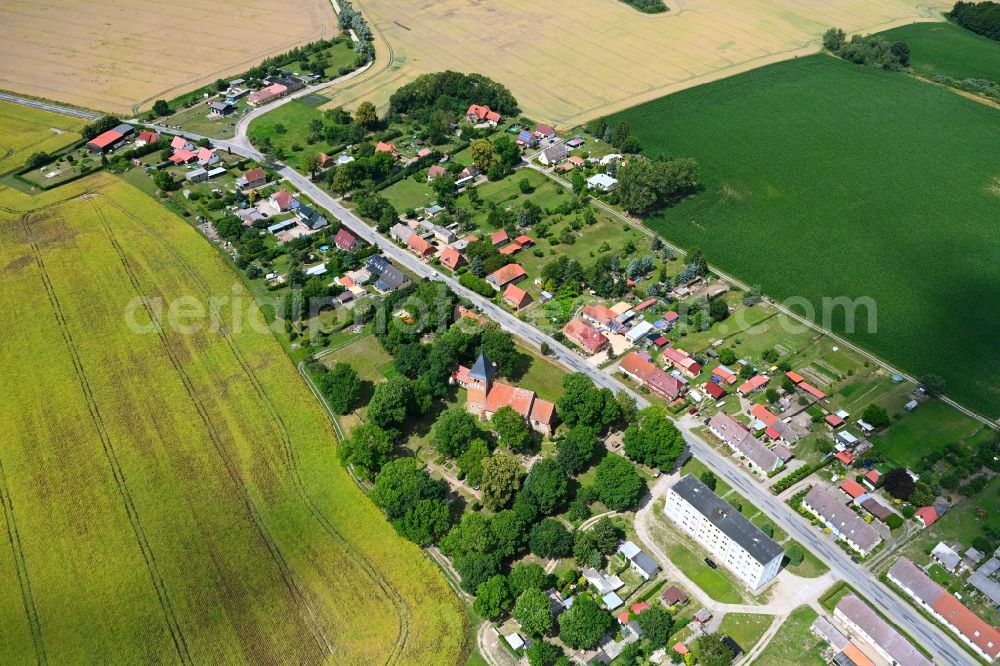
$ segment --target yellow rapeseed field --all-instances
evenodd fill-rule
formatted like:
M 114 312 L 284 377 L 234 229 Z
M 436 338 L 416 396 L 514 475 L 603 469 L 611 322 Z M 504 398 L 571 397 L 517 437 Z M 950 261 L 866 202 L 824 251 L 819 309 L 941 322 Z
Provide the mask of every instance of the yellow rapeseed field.
M 29 156 L 37 152 L 54 152 L 81 139 L 79 131 L 87 122 L 81 119 L 8 102 L 0 101 L 0 175 L 21 168 Z
M 403 3 L 393 0 L 359 0 L 354 3 L 374 25 L 378 62 L 370 74 L 324 93 L 334 99 L 328 106 L 344 105 L 349 108 L 364 98 L 383 106 L 394 89 L 422 73 L 447 69 L 483 73 L 511 88 L 528 117 L 566 127 L 686 88 L 767 64 L 818 51 L 822 33 L 830 27 L 869 32 L 918 20 L 942 20 L 938 12 L 951 7 L 951 3 L 934 2 L 918 5 L 908 0 L 833 0 L 802 2 L 798 0 L 668 0 L 669 13 L 645 15 L 619 0 L 419 0 Z
M 0 410 L 0 497 L 9 547 L 0 552 L 0 649 L 4 663 L 275 663 L 401 664 L 456 663 L 465 649 L 466 619 L 441 574 L 416 546 L 399 538 L 336 461 L 332 427 L 274 337 L 234 323 L 259 314 L 223 260 L 195 230 L 140 191 L 111 176 L 99 174 L 32 198 L 0 187 L 0 308 L 6 313 L 7 331 L 0 341 L 0 372 L 4 378 L 4 409 Z M 197 332 L 170 325 L 169 304 L 184 298 L 189 313 L 203 307 L 207 317 L 173 322 L 201 325 Z
M 128 115 L 136 104 L 148 108 L 156 98 L 170 98 L 255 65 L 265 57 L 287 51 L 296 45 L 333 35 L 339 30 L 330 0 L 216 0 L 212 2 L 161 2 L 154 0 L 103 0 L 97 3 L 80 0 L 8 0 L 0 4 L 0 23 L 3 27 L 3 38 L 0 42 L 0 88 L 66 102 L 98 110 Z

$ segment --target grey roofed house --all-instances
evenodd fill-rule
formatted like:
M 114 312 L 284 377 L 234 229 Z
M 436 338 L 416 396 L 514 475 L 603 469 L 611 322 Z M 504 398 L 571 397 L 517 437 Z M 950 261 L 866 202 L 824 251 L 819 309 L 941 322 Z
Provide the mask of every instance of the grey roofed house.
M 810 627 L 810 630 L 828 643 L 838 651 L 843 650 L 849 642 L 849 639 L 824 617 L 820 615 L 813 623 Z
M 409 283 L 409 278 L 396 267 L 389 265 L 381 272 L 375 284 L 377 290 L 384 292 L 394 291 Z
M 943 593 L 943 588 L 932 580 L 911 561 L 904 557 L 900 557 L 888 571 L 888 576 L 893 582 L 907 590 L 914 596 L 928 605 L 933 606 Z
M 414 234 L 414 230 L 407 225 L 402 223 L 397 223 L 390 228 L 390 236 L 394 239 L 401 243 L 407 243 Z
M 126 123 L 121 123 L 111 130 L 120 133 L 124 137 L 129 136 L 135 132 L 134 128 L 130 125 Z
M 977 565 L 984 559 L 985 555 L 974 547 L 970 547 L 970 548 L 966 550 L 964 554 L 964 558 L 972 563 L 972 564 Z
M 487 358 L 482 350 L 481 350 L 469 374 L 471 378 L 487 383 L 491 382 L 494 378 L 496 374 L 496 368 Z
M 569 152 L 564 144 L 558 144 L 547 148 L 543 151 L 544 161 L 549 164 L 552 164 L 560 162 L 564 160 L 569 156 Z
M 647 555 L 641 551 L 631 559 L 632 564 L 639 569 L 649 578 L 655 576 L 660 570 L 659 566 Z
M 754 437 L 744 425 L 724 412 L 718 411 L 709 422 L 709 429 L 728 445 L 751 461 L 758 467 L 766 472 L 772 471 L 780 466 L 780 458 L 758 439 Z
M 775 558 L 783 555 L 784 549 L 764 533 L 733 507 L 713 492 L 699 479 L 688 473 L 672 486 L 672 490 L 708 519 L 711 523 L 746 551 L 750 556 L 763 565 L 770 563 Z
M 366 266 L 369 272 L 377 275 L 379 274 L 391 265 L 390 261 L 382 255 L 372 255 L 367 258 Z
M 943 542 L 939 542 L 934 548 L 931 553 L 931 557 L 939 562 L 945 568 L 951 572 L 955 571 L 961 562 L 961 556 L 952 548 Z
M 1000 568 L 1000 560 L 995 557 L 989 560 L 968 578 L 967 582 L 980 592 L 990 599 L 993 604 L 1000 605 L 1000 584 L 991 578 Z
M 209 104 L 209 109 L 219 115 L 227 115 L 235 110 L 235 106 L 228 102 L 221 102 L 217 101 Z
M 315 230 L 327 226 L 328 222 L 326 218 L 308 205 L 300 203 L 299 207 L 295 211 L 296 216 L 311 229 Z
M 825 523 L 840 536 L 856 544 L 861 550 L 866 552 L 877 544 L 881 539 L 880 535 L 862 518 L 822 486 L 816 484 L 806 496 L 804 500 Z
M 862 507 L 882 522 L 885 522 L 889 516 L 893 515 L 893 512 L 886 506 L 870 495 L 860 503 Z
M 903 636 L 884 620 L 871 608 L 854 594 L 848 594 L 841 599 L 836 606 L 836 610 L 865 633 L 867 637 L 888 654 L 896 663 L 908 666 L 933 666 L 931 662 L 921 653 Z

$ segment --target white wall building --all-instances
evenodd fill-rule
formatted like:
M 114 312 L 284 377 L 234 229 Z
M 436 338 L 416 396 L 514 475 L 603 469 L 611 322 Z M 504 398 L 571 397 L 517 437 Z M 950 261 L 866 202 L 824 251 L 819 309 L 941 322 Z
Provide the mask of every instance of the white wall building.
M 734 508 L 719 497 L 695 476 L 687 474 L 674 484 L 667 493 L 665 513 L 678 527 L 695 538 L 710 554 L 755 590 L 761 587 L 778 574 L 784 554 L 784 549 L 755 526 Z

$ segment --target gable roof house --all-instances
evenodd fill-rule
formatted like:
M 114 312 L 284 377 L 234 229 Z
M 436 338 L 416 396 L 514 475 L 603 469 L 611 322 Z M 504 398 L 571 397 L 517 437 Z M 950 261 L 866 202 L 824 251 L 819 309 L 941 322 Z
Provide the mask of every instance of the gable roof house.
M 866 521 L 827 490 L 819 485 L 815 485 L 802 501 L 802 506 L 815 516 L 837 537 L 844 540 L 848 545 L 863 556 L 869 553 L 881 540 L 881 536 Z
M 640 386 L 644 386 L 654 393 L 670 401 L 679 397 L 685 389 L 685 385 L 676 377 L 664 371 L 645 359 L 637 352 L 633 351 L 624 357 L 619 364 L 618 369 L 624 374 L 628 376 Z
M 890 663 L 908 666 L 933 666 L 932 662 L 928 659 L 902 635 L 880 616 L 869 606 L 854 594 L 850 593 L 843 597 L 835 608 L 834 617 L 847 627 L 850 632 L 858 635 L 874 648 L 879 655 Z
M 143 130 L 138 136 L 135 141 L 135 146 L 142 146 L 155 143 L 159 140 L 159 135 L 155 132 L 148 130 Z
M 422 258 L 425 258 L 435 253 L 435 247 L 428 241 L 417 234 L 413 233 L 408 240 L 407 243 L 408 248 L 418 256 Z
M 399 154 L 396 146 L 392 143 L 388 143 L 379 141 L 376 146 L 375 153 L 385 152 L 389 153 L 394 157 L 398 158 Z
M 504 301 L 511 307 L 516 310 L 522 309 L 532 303 L 532 298 L 527 292 L 513 284 L 508 284 L 503 295 Z
M 751 407 L 750 412 L 751 416 L 763 423 L 765 427 L 765 435 L 772 440 L 779 440 L 791 443 L 796 442 L 799 438 L 791 426 L 783 421 L 776 415 L 771 412 L 763 404 L 756 404 Z
M 226 101 L 215 101 L 208 104 L 210 118 L 221 118 L 229 115 L 236 111 L 236 107 L 233 103 Z
M 345 251 L 352 252 L 361 247 L 360 241 L 351 233 L 347 229 L 342 227 L 337 233 L 334 239 L 334 241 L 338 248 Z
M 523 130 L 519 132 L 516 142 L 520 147 L 529 148 L 535 146 L 538 141 L 538 137 L 533 133 L 527 130 Z
M 541 124 L 537 124 L 535 129 L 534 134 L 540 138 L 550 138 L 555 136 L 555 130 L 551 127 L 547 125 Z
M 557 164 L 568 158 L 569 152 L 564 144 L 561 143 L 547 148 L 542 151 L 538 158 L 541 163 L 548 166 Z
M 759 374 L 740 385 L 737 390 L 742 395 L 748 395 L 758 390 L 764 386 L 769 382 L 769 377 Z
M 303 225 L 312 230 L 316 230 L 324 227 L 328 225 L 327 219 L 321 214 L 314 209 L 307 205 L 301 203 L 295 210 L 295 214 Z
M 218 162 L 219 158 L 214 151 L 206 147 L 199 147 L 197 153 L 197 158 L 199 165 L 205 166 L 214 164 Z
M 279 83 L 275 83 L 270 85 L 252 93 L 248 97 L 248 104 L 252 106 L 257 106 L 265 104 L 287 94 L 289 90 L 287 86 Z
M 476 123 L 486 123 L 492 126 L 496 126 L 501 120 L 501 114 L 491 110 L 489 106 L 473 104 L 467 109 L 466 118 L 469 122 Z
M 991 662 L 1000 657 L 1000 632 L 977 616 L 949 592 L 929 577 L 909 559 L 902 557 L 888 571 L 888 579 L 914 600 L 922 609 L 947 626 L 961 640 L 983 658 Z
M 565 326 L 562 330 L 563 334 L 581 348 L 591 355 L 595 354 L 608 347 L 610 343 L 607 337 L 601 333 L 584 320 L 579 318 L 572 318 Z
M 441 264 L 453 271 L 454 271 L 466 263 L 464 256 L 460 251 L 455 248 L 447 245 L 441 252 L 439 257 Z
M 759 440 L 754 437 L 744 425 L 732 417 L 720 411 L 713 416 L 708 424 L 709 430 L 730 447 L 735 453 L 744 456 L 751 470 L 763 476 L 781 467 L 782 461 L 778 456 Z
M 671 366 L 679 370 L 685 375 L 693 378 L 700 374 L 702 366 L 688 353 L 674 347 L 666 347 L 663 351 L 663 357 L 669 362 Z
M 415 232 L 411 227 L 401 222 L 392 225 L 389 231 L 391 238 L 402 244 L 407 244 Z
M 721 380 L 730 385 L 735 384 L 737 380 L 737 375 L 726 366 L 720 365 L 712 370 L 712 375 L 720 378 Z
M 409 284 L 410 280 L 407 276 L 394 266 L 390 264 L 383 269 L 378 276 L 374 285 L 377 291 L 384 293 L 395 291 Z
M 262 186 L 267 183 L 267 177 L 263 168 L 257 167 L 246 172 L 241 177 L 236 180 L 237 187 L 241 189 L 248 189 Z
M 428 172 L 427 179 L 428 182 L 432 182 L 434 180 L 439 177 L 446 176 L 448 173 L 446 169 L 443 166 L 435 164 L 436 165 L 431 166 Z
M 509 284 L 518 282 L 526 278 L 526 273 L 523 267 L 515 263 L 509 264 L 488 275 L 485 279 L 489 283 L 498 291 L 504 288 Z

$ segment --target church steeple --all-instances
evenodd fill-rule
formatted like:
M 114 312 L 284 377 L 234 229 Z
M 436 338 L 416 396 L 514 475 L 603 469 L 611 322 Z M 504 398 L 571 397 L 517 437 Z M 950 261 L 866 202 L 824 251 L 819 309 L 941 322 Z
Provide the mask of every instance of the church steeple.
M 474 365 L 469 373 L 471 378 L 490 386 L 496 374 L 496 370 L 493 364 L 489 361 L 484 352 L 481 350 Z

